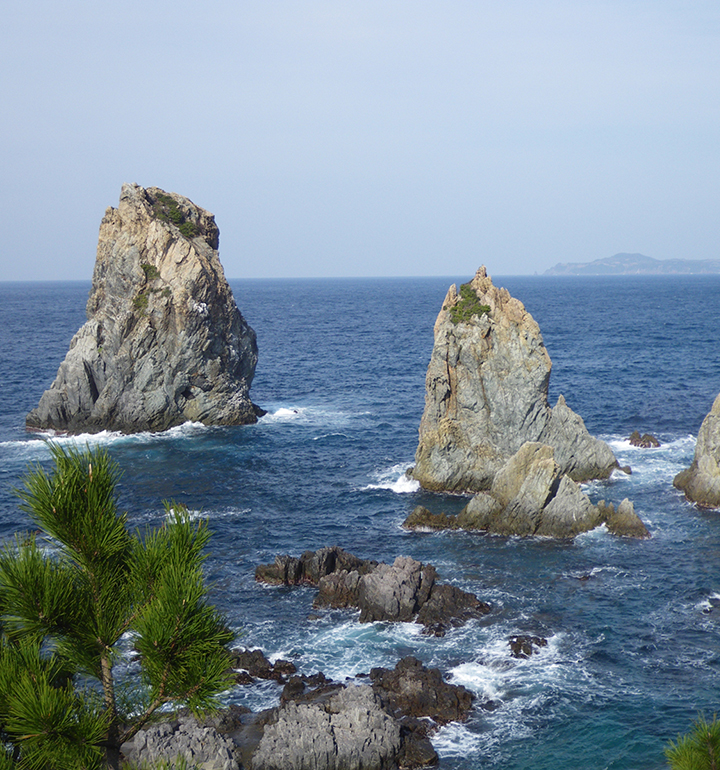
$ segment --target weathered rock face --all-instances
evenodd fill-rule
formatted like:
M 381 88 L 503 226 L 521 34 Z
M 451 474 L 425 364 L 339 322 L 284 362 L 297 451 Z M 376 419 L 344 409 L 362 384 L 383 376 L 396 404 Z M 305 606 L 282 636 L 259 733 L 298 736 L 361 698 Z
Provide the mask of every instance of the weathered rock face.
M 677 475 L 674 480 L 674 486 L 684 492 L 687 499 L 703 507 L 720 507 L 720 394 L 715 399 L 711 410 L 705 418 L 699 431 L 693 461 L 690 467 Z
M 29 428 L 76 432 L 163 430 L 188 420 L 213 425 L 245 424 L 257 421 L 258 410 L 248 399 L 257 359 L 256 335 L 238 311 L 218 257 L 219 232 L 212 215 L 182 196 L 126 183 L 122 188 L 118 209 L 107 209 L 101 224 L 92 287 L 87 306 L 87 322 L 77 333 L 51 387 L 25 421 Z
M 454 285 L 450 287 L 434 327 L 435 341 L 426 378 L 426 399 L 413 475 L 427 490 L 463 492 L 489 489 L 496 473 L 527 440 L 552 446 L 560 469 L 576 481 L 608 477 L 618 463 L 609 447 L 589 434 L 581 418 L 566 405 L 562 395 L 553 409 L 548 404 L 548 388 L 551 365 L 538 325 L 520 302 L 503 289 L 495 288 L 482 266 L 471 282 L 463 286 L 459 295 Z
M 304 770 L 311 767 L 320 770 L 343 770 L 350 767 L 359 770 L 394 770 L 397 766 L 396 759 L 402 745 L 400 724 L 383 709 L 380 698 L 369 685 L 342 689 L 331 695 L 325 703 L 296 703 L 289 701 L 278 710 L 274 722 L 266 726 L 251 763 L 252 770 Z
M 623 536 L 643 538 L 649 537 L 649 532 L 635 512 L 631 502 L 625 499 L 616 510 L 602 501 L 596 507 L 554 459 L 554 449 L 550 446 L 535 442 L 527 442 L 496 472 L 490 491 L 477 493 L 457 516 L 434 514 L 422 507 L 417 507 L 406 519 L 404 526 L 409 529 L 452 529 L 479 530 L 494 534 L 510 536 L 534 536 L 556 538 L 571 538 L 605 523 L 611 533 Z

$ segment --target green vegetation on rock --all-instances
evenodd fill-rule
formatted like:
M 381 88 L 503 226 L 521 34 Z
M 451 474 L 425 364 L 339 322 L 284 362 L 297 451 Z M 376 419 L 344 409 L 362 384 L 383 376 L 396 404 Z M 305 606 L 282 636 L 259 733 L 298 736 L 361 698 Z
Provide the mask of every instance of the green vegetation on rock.
M 141 267 L 145 274 L 147 280 L 150 281 L 157 279 L 160 275 L 157 267 L 149 263 L 141 263 Z
M 157 218 L 162 221 L 174 223 L 185 238 L 192 238 L 199 234 L 199 229 L 193 222 L 186 220 L 185 216 L 180 209 L 176 200 L 169 195 L 162 193 L 158 193 L 156 199 L 153 204 L 153 209 Z
M 468 322 L 472 317 L 477 316 L 479 317 L 490 312 L 490 306 L 481 304 L 476 293 L 472 288 L 470 283 L 460 285 L 460 299 L 456 304 L 448 309 L 451 321 L 455 324 L 462 322 Z
M 720 723 L 715 715 L 710 724 L 701 714 L 695 722 L 691 731 L 685 735 L 678 737 L 677 742 L 670 741 L 665 753 L 672 770 L 720 770 Z
M 147 309 L 149 301 L 149 296 L 147 293 L 141 292 L 133 299 L 133 308 L 141 314 L 145 313 Z
M 233 637 L 223 616 L 208 602 L 203 567 L 209 534 L 206 521 L 193 521 L 184 507 L 167 503 L 164 525 L 142 533 L 128 527 L 127 515 L 118 511 L 116 489 L 121 473 L 104 449 L 69 450 L 50 444 L 54 466 L 49 472 L 37 465 L 26 477 L 19 496 L 32 521 L 32 530 L 5 545 L 0 558 L 0 770 L 118 770 L 121 746 L 139 731 L 159 709 L 188 706 L 195 715 L 218 705 L 217 696 L 230 685 L 228 646 Z M 134 676 L 127 674 L 128 638 L 132 638 Z

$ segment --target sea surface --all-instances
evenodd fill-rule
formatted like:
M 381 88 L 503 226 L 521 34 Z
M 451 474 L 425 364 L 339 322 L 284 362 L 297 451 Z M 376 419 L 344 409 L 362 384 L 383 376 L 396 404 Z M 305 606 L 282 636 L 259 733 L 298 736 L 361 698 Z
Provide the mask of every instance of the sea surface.
M 720 512 L 697 510 L 672 487 L 673 476 L 691 462 L 698 428 L 720 389 L 720 276 L 626 277 L 501 277 L 494 280 L 524 302 L 539 324 L 553 364 L 550 400 L 562 393 L 592 433 L 609 442 L 621 463 L 634 470 L 585 487 L 591 498 L 618 502 L 629 496 L 653 536 L 648 541 L 619 540 L 601 529 L 569 541 L 491 537 L 461 532 L 409 533 L 400 524 L 416 504 L 456 513 L 466 499 L 422 492 L 403 475 L 415 455 L 434 320 L 450 283 L 469 280 L 471 274 L 446 278 L 230 281 L 239 307 L 258 335 L 260 357 L 251 397 L 269 413 L 253 426 L 213 429 L 190 423 L 161 434 L 107 434 L 56 439 L 64 444 L 102 443 L 125 471 L 119 489 L 121 504 L 137 527 L 161 522 L 164 499 L 174 499 L 209 518 L 214 533 L 208 565 L 213 600 L 224 610 L 243 645 L 261 647 L 270 658 L 291 658 L 303 674 L 319 671 L 340 680 L 413 654 L 476 694 L 476 706 L 468 722 L 444 727 L 433 737 L 443 770 L 486 768 L 549 770 L 656 770 L 665 766 L 663 750 L 668 740 L 687 730 L 700 711 L 711 717 L 720 707 L 720 595 Z M 313 588 L 266 588 L 254 582 L 254 567 L 283 553 L 298 554 L 335 543 L 362 557 L 390 561 L 402 554 L 436 565 L 441 580 L 474 592 L 493 606 L 492 615 L 436 638 L 422 636 L 416 624 L 359 624 L 356 611 L 313 612 Z M 24 417 L 50 385 L 83 316 L 90 283 L 0 283 L 0 536 L 6 538 L 29 525 L 14 495 L 29 464 L 47 462 L 48 451 L 41 436 L 25 433 Z M 226 700 L 260 708 L 278 703 L 279 689 L 273 682 L 227 692 Z M 526 661 L 511 658 L 507 638 L 521 632 L 547 637 L 549 645 Z M 662 444 L 658 449 L 633 449 L 626 438 L 635 429 L 656 434 Z

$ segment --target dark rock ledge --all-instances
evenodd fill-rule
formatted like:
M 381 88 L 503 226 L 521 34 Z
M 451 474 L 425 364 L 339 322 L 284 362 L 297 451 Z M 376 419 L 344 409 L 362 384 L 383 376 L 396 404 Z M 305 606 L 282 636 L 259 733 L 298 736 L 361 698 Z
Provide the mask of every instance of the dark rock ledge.
M 335 546 L 306 552 L 301 557 L 277 556 L 274 563 L 257 566 L 255 576 L 257 581 L 277 585 L 311 585 L 319 587 L 314 606 L 336 608 L 360 608 L 360 622 L 387 621 L 415 622 L 423 625 L 425 634 L 443 636 L 448 628 L 464 624 L 468 619 L 482 617 L 490 612 L 490 606 L 472 594 L 451 585 L 436 583 L 436 569 L 431 565 L 425 565 L 409 557 L 398 556 L 392 565 L 361 559 Z

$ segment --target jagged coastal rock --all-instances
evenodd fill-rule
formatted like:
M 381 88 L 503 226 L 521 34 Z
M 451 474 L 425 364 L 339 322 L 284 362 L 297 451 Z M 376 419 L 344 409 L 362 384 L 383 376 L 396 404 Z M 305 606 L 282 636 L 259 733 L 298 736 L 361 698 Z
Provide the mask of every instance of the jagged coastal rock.
M 29 429 L 51 429 L 73 433 L 115 430 L 129 433 L 147 430 L 160 431 L 190 420 L 212 425 L 255 423 L 260 412 L 250 401 L 249 392 L 257 361 L 256 336 L 238 310 L 218 257 L 219 230 L 212 215 L 178 194 L 127 183 L 122 187 L 118 209 L 108 208 L 101 223 L 92 287 L 86 310 L 88 320 L 77 333 L 52 385 L 25 420 Z
M 409 529 L 455 529 L 476 530 L 504 536 L 533 536 L 555 538 L 571 538 L 605 524 L 611 533 L 624 536 L 643 538 L 649 537 L 649 532 L 634 510 L 633 504 L 626 498 L 617 508 L 602 501 L 595 506 L 582 491 L 579 485 L 563 472 L 554 458 L 553 447 L 528 441 L 496 474 L 489 492 L 481 492 L 475 495 L 458 515 L 434 514 L 420 506 L 416 507 L 406 519 L 404 526 Z
M 503 289 L 496 288 L 482 266 L 471 282 L 461 286 L 459 294 L 453 284 L 448 291 L 434 327 L 434 345 L 426 377 L 426 397 L 413 475 L 424 488 L 434 491 L 473 492 L 489 489 L 497 472 L 528 441 L 549 445 L 562 472 L 575 481 L 607 478 L 618 464 L 608 445 L 590 435 L 581 418 L 570 409 L 561 395 L 554 409 L 548 404 L 548 388 L 551 365 L 538 325 L 520 302 Z
M 335 545 L 313 552 L 307 551 L 300 558 L 277 555 L 273 564 L 258 565 L 254 576 L 257 581 L 277 585 L 292 585 L 309 584 L 319 588 L 314 607 L 349 608 L 360 608 L 360 622 L 388 621 L 397 622 L 415 622 L 424 626 L 424 632 L 429 635 L 443 636 L 448 628 L 462 625 L 472 618 L 478 618 L 490 613 L 490 606 L 475 596 L 454 586 L 436 582 L 436 568 L 408 557 L 397 556 L 392 565 L 360 559 Z
M 683 491 L 687 499 L 702 507 L 720 507 L 720 393 L 716 398 L 710 411 L 704 419 L 699 431 L 693 460 L 691 466 L 677 475 L 673 482 L 675 487 Z

